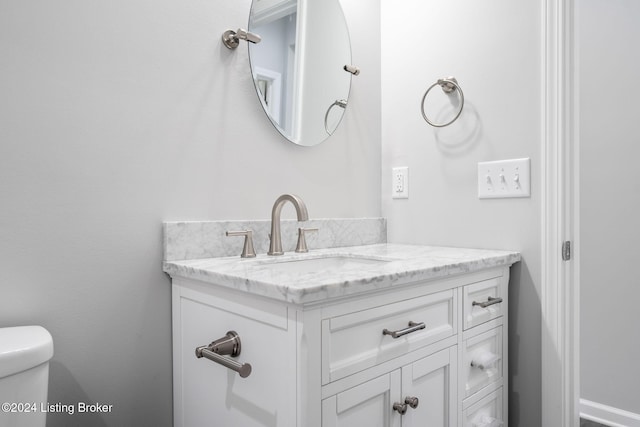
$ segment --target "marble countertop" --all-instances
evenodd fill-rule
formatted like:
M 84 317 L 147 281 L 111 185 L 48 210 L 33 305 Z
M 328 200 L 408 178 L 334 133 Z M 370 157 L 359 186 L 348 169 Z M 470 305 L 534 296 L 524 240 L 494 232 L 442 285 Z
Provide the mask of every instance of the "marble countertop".
M 313 250 L 305 254 L 288 253 L 275 257 L 262 254 L 250 259 L 242 259 L 238 256 L 175 261 L 164 261 L 163 270 L 174 278 L 180 277 L 198 280 L 287 302 L 302 304 L 382 289 L 413 282 L 438 278 L 496 267 L 508 266 L 520 260 L 519 252 L 492 250 L 393 244 L 378 244 Z

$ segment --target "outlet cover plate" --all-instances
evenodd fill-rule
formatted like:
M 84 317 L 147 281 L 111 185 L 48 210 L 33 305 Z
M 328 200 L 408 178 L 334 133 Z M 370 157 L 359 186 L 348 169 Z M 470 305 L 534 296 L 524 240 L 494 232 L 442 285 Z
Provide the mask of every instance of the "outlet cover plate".
M 392 198 L 397 199 L 409 198 L 408 187 L 408 167 L 396 167 L 392 169 Z
M 485 162 L 478 162 L 478 196 L 480 199 L 493 198 L 513 198 L 530 197 L 530 158 L 516 159 Z

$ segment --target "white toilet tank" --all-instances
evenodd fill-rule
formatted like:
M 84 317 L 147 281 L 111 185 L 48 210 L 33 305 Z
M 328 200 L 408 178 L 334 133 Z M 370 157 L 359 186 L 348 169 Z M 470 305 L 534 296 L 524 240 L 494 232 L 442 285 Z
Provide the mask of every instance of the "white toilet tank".
M 0 406 L 0 427 L 44 427 L 46 422 L 49 361 L 53 355 L 53 342 L 50 333 L 41 326 L 21 326 L 15 327 L 0 328 Z

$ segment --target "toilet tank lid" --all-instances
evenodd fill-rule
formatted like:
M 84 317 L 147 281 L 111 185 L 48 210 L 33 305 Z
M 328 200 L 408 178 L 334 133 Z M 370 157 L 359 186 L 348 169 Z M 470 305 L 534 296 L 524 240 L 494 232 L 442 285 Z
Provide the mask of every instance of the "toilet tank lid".
M 0 328 L 0 378 L 19 373 L 26 370 L 48 361 L 53 355 L 53 341 L 50 333 L 44 328 L 40 326 L 20 326 L 12 327 Z

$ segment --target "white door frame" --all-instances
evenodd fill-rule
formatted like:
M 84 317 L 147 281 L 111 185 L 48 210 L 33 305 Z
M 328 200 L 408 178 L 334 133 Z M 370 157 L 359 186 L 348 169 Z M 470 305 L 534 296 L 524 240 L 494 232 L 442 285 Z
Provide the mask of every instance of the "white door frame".
M 574 69 L 576 51 L 574 34 L 575 0 L 545 0 L 543 16 L 545 33 L 543 122 L 545 130 L 542 157 L 544 163 L 542 171 L 542 278 L 541 295 L 542 317 L 542 426 L 575 427 L 579 425 L 579 282 L 576 252 L 579 226 L 578 209 L 578 175 L 577 101 L 577 74 Z M 563 261 L 561 248 L 564 241 L 572 241 L 572 253 L 571 261 Z

